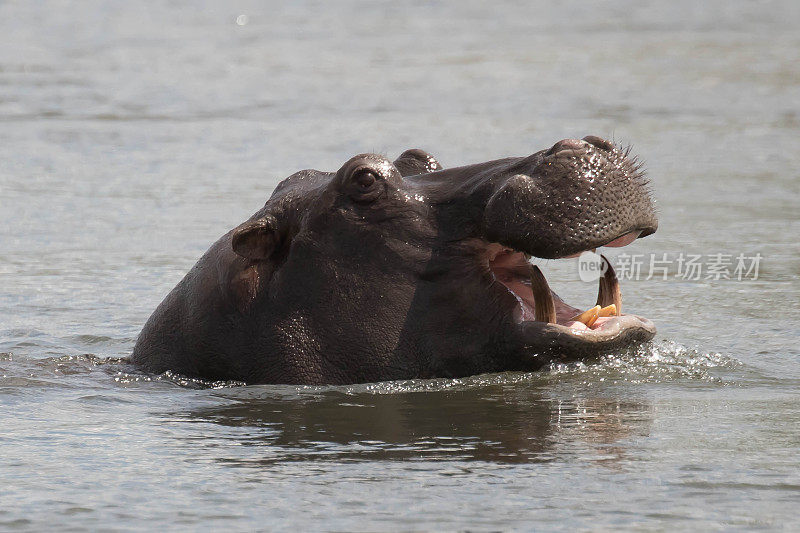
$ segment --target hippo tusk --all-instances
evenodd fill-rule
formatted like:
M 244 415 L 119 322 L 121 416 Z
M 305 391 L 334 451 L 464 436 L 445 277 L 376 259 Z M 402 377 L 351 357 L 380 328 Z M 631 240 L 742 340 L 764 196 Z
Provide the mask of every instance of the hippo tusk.
M 621 291 L 617 276 L 610 262 L 606 257 L 601 255 L 602 259 L 606 264 L 606 269 L 603 275 L 599 280 L 599 284 L 597 301 L 595 306 L 575 316 L 570 320 L 580 322 L 591 328 L 599 317 L 621 316 Z
M 612 305 L 615 306 L 613 314 L 600 316 L 621 316 L 621 291 L 617 276 L 610 262 L 605 256 L 601 256 L 607 267 L 604 274 L 599 280 L 598 298 L 596 303 L 607 313 L 606 309 Z
M 531 288 L 534 299 L 534 315 L 536 321 L 551 323 L 556 323 L 557 321 L 555 306 L 551 291 L 545 277 L 537 265 L 531 265 L 530 274 Z

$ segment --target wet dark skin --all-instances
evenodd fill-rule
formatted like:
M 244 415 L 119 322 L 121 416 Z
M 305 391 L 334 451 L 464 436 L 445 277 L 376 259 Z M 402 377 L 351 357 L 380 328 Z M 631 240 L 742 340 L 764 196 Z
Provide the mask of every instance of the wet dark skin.
M 561 258 L 609 244 L 618 245 L 654 233 L 657 222 L 647 183 L 635 160 L 622 149 L 591 135 L 583 140 L 567 139 L 532 155 L 446 169 L 423 150 L 408 150 L 393 162 L 380 155 L 362 154 L 348 160 L 335 174 L 306 169 L 281 182 L 263 208 L 217 241 L 157 308 L 144 327 L 134 349 L 133 362 L 151 373 L 170 371 L 210 380 L 237 380 L 249 383 L 340 384 L 414 378 L 453 377 L 513 370 L 537 370 L 555 360 L 589 358 L 644 342 L 655 336 L 654 324 L 645 318 L 624 314 L 603 319 L 592 329 L 568 320 L 575 309 L 560 300 L 543 278 L 534 276 L 528 257 Z M 601 294 L 597 304 L 621 303 Z M 606 276 L 605 283 L 616 287 L 616 278 Z

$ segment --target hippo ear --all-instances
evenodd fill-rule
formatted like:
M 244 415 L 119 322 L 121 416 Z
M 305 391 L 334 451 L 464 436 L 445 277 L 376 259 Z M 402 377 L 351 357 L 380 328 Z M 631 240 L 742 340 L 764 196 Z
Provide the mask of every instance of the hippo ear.
M 436 158 L 424 150 L 418 149 L 409 149 L 402 153 L 393 163 L 403 177 L 428 173 L 440 170 L 443 168 Z
M 268 258 L 279 245 L 280 239 L 277 221 L 273 216 L 267 215 L 265 217 L 245 222 L 233 230 L 232 241 L 232 247 L 234 252 L 239 255 L 248 259 L 255 260 L 263 260 Z

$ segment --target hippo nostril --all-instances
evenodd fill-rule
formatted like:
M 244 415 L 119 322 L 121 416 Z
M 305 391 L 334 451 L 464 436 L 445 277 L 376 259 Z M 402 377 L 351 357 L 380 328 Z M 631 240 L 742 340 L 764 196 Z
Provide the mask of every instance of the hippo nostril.
M 591 144 L 596 147 L 610 152 L 614 150 L 614 146 L 611 142 L 596 136 L 590 135 L 583 138 L 583 140 Z
M 583 150 L 587 144 L 583 140 L 573 139 L 563 139 L 554 144 L 546 153 L 546 155 L 552 155 L 564 150 L 576 151 L 577 150 Z

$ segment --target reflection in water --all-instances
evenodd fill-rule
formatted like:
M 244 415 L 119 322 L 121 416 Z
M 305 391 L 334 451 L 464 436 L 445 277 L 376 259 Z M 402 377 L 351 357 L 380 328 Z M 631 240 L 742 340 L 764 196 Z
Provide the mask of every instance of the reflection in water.
M 200 408 L 192 412 L 171 415 L 177 418 L 226 426 L 229 437 L 248 447 L 261 447 L 255 457 L 244 451 L 241 456 L 224 459 L 236 463 L 267 464 L 284 461 L 399 460 L 456 460 L 522 463 L 553 461 L 559 453 L 576 446 L 598 450 L 602 461 L 613 463 L 624 452 L 610 445 L 630 437 L 649 434 L 651 414 L 648 404 L 599 398 L 561 400 L 545 397 L 542 390 L 521 387 L 516 384 L 431 392 L 399 392 L 384 394 L 325 389 L 306 396 L 273 394 L 270 387 L 263 388 L 264 394 L 258 398 L 238 398 L 232 393 L 233 404 Z

